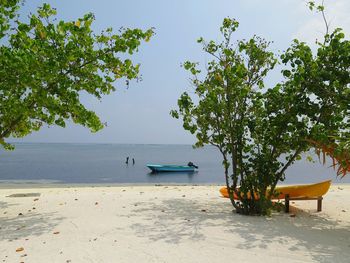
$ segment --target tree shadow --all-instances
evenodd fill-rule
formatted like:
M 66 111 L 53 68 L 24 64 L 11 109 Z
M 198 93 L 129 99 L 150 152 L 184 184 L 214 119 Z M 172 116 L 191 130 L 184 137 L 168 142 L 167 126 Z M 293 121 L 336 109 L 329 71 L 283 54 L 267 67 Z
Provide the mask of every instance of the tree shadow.
M 1 216 L 1 212 L 10 206 L 13 206 L 13 204 L 5 203 L 7 202 L 0 201 L 0 214 Z
M 65 218 L 55 216 L 55 213 L 48 213 L 28 212 L 21 215 L 15 216 L 11 216 L 7 215 L 6 210 L 4 213 L 3 211 L 11 206 L 15 206 L 15 204 L 9 204 L 5 202 L 0 202 L 0 241 L 9 241 L 26 238 L 30 236 L 39 236 L 43 234 L 51 231 L 57 226 L 59 222 Z
M 201 231 L 201 223 L 205 221 L 207 225 L 208 217 L 200 210 L 205 208 L 198 203 L 178 199 L 169 200 L 163 201 L 161 205 L 154 206 L 153 204 L 146 202 L 138 203 L 138 208 L 132 211 L 134 216 L 145 215 L 144 222 L 148 222 L 147 225 L 141 224 L 139 223 L 131 225 L 137 235 L 146 237 L 153 241 L 162 240 L 168 243 L 180 243 L 183 238 L 189 238 L 193 240 L 198 240 L 205 239 L 205 237 Z
M 299 250 L 308 250 L 310 255 L 318 262 L 336 262 L 349 257 L 350 255 L 349 249 L 350 233 L 349 225 L 341 225 L 337 222 L 327 218 L 325 214 L 316 214 L 304 212 L 293 207 L 290 210 L 298 216 L 292 217 L 284 213 L 276 213 L 271 217 L 243 216 L 231 211 L 234 210 L 229 202 L 219 202 L 213 198 L 211 203 L 209 198 L 206 202 L 178 198 L 166 200 L 157 205 L 147 202 L 139 203 L 137 207 L 133 210 L 134 216 L 143 217 L 143 223 L 132 224 L 131 226 L 137 235 L 155 241 L 161 240 L 168 243 L 178 244 L 187 239 L 195 241 L 208 239 L 204 230 L 209 227 L 235 235 L 239 235 L 241 242 L 232 245 L 239 249 L 245 250 L 256 248 L 266 249 L 272 244 L 280 244 L 293 253 Z
M 291 218 L 288 214 L 275 216 L 268 219 L 259 217 L 249 217 L 247 220 L 245 216 L 237 216 L 241 218 L 232 225 L 227 230 L 233 234 L 239 234 L 244 241 L 236 246 L 237 248 L 246 249 L 250 249 L 258 247 L 263 249 L 267 249 L 273 243 L 282 245 L 292 252 L 296 252 L 299 250 L 307 250 L 312 258 L 319 262 L 342 262 L 350 256 L 349 249 L 350 234 L 349 225 L 344 226 L 320 214 L 311 214 L 294 208 L 292 211 L 297 214 L 297 218 Z

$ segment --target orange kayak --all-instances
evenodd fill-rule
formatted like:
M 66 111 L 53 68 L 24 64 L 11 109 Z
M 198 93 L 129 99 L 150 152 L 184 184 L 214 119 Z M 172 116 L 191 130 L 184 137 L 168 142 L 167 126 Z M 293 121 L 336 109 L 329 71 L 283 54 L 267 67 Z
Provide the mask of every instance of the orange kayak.
M 281 186 L 276 187 L 276 191 L 280 194 L 277 196 L 272 198 L 275 199 L 284 199 L 286 194 L 288 194 L 290 198 L 308 197 L 309 198 L 313 197 L 317 197 L 325 195 L 329 189 L 331 184 L 331 180 L 327 180 L 329 181 L 326 181 L 314 184 L 299 185 Z M 229 197 L 228 192 L 226 187 L 221 187 L 220 192 L 222 196 L 227 198 Z M 234 195 L 234 199 L 238 199 L 237 195 Z

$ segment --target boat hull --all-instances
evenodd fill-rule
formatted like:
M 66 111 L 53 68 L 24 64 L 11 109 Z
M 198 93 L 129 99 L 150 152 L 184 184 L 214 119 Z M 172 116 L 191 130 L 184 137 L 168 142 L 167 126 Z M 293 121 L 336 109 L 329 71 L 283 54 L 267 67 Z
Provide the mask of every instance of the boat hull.
M 169 165 L 159 165 L 147 164 L 147 167 L 153 172 L 194 172 L 195 168 L 190 166 Z
M 291 198 L 300 198 L 304 197 L 306 198 L 319 197 L 325 195 L 329 189 L 330 188 L 331 180 L 327 180 L 329 181 L 326 181 L 314 184 L 300 185 L 280 186 L 276 187 L 276 191 L 278 195 L 271 198 L 273 199 L 284 199 L 287 194 Z M 229 197 L 228 192 L 226 187 L 221 187 L 220 192 L 222 196 L 227 198 Z M 234 199 L 238 200 L 239 199 L 237 195 L 235 193 L 234 198 Z

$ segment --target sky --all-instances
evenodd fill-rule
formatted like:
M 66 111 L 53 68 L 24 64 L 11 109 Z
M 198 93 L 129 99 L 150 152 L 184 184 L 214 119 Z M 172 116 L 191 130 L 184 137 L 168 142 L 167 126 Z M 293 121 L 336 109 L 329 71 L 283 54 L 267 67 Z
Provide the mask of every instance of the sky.
M 108 126 L 97 133 L 91 133 L 87 128 L 69 123 L 66 128 L 54 127 L 46 127 L 24 138 L 11 141 L 32 142 L 104 143 L 161 144 L 195 144 L 195 138 L 182 128 L 181 121 L 173 119 L 169 113 L 171 109 L 176 109 L 177 100 L 183 92 L 193 93 L 188 74 L 180 65 L 187 60 L 198 62 L 203 66 L 209 59 L 196 41 L 200 37 L 209 40 L 220 41 L 219 27 L 226 16 L 237 19 L 241 25 L 233 39 L 251 38 L 254 34 L 273 42 L 270 48 L 277 53 L 287 49 L 295 37 L 314 46 L 316 38 L 321 39 L 325 29 L 321 15 L 313 13 L 307 8 L 305 0 L 219 0 L 215 1 L 203 0 L 151 0 L 147 1 L 137 0 L 122 1 L 112 0 L 62 0 L 58 1 L 48 0 L 43 1 L 27 0 L 20 13 L 24 18 L 29 12 L 35 12 L 36 8 L 45 2 L 58 9 L 58 19 L 73 21 L 89 12 L 95 13 L 96 20 L 92 26 L 96 33 L 110 26 L 116 31 L 121 27 L 148 29 L 154 26 L 156 35 L 147 43 L 143 43 L 132 60 L 141 64 L 140 72 L 143 80 L 139 82 L 132 81 L 127 90 L 123 81 L 116 82 L 116 92 L 103 98 L 99 101 L 90 96 L 82 96 L 82 100 L 87 107 L 95 111 Z M 350 0 L 325 0 L 326 14 L 332 29 L 340 26 L 348 37 L 350 33 Z M 270 85 L 281 80 L 280 72 L 276 69 L 268 78 L 266 84 Z

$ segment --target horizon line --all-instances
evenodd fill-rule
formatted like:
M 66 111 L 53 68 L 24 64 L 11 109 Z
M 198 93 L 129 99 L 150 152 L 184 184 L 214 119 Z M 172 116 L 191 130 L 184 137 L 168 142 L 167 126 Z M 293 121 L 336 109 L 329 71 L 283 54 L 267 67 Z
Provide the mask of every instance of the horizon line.
M 51 142 L 33 142 L 13 141 L 9 141 L 6 143 L 13 144 L 102 144 L 100 145 L 105 144 L 124 145 L 187 145 L 192 146 L 195 144 L 181 143 L 130 143 L 112 142 Z M 204 145 L 207 146 L 211 146 L 209 145 Z

